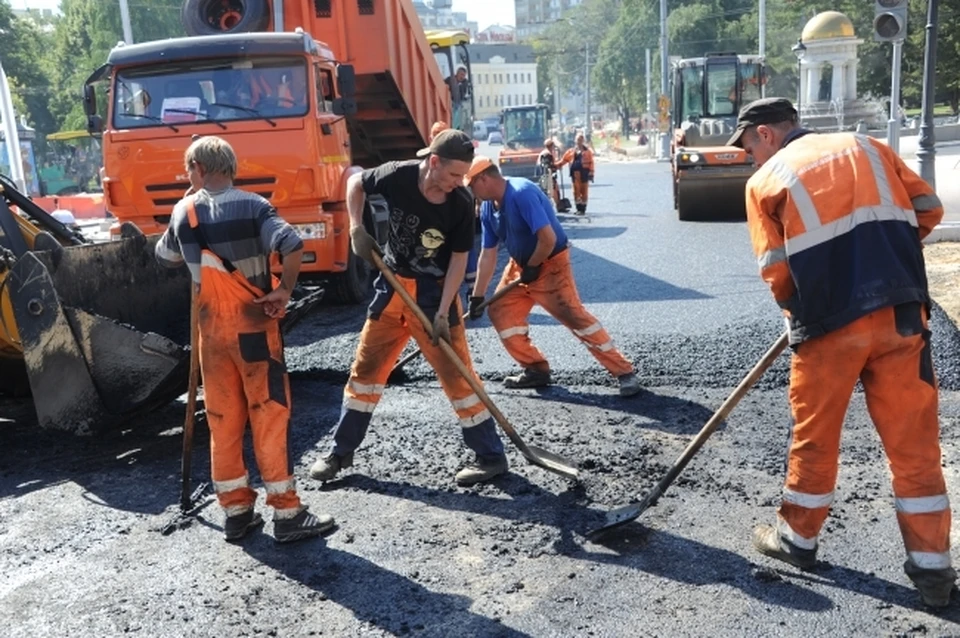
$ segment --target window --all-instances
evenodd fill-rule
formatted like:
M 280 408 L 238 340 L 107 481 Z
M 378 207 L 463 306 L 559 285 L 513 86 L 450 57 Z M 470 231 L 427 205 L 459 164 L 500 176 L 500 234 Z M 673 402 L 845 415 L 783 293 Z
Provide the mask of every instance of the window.
M 335 96 L 332 88 L 334 85 L 331 70 L 317 67 L 316 76 L 318 103 L 318 110 L 328 112 L 332 111 L 332 102 Z
M 507 98 L 507 104 L 508 106 L 512 106 L 512 96 L 508 95 Z
M 531 77 L 531 73 L 528 72 L 527 75 L 527 83 L 531 83 L 532 82 Z
M 218 58 L 196 61 L 188 68 L 180 64 L 156 65 L 119 71 L 116 77 L 114 91 L 113 125 L 117 128 L 126 129 L 177 124 L 201 123 L 207 120 L 227 121 L 302 116 L 308 113 L 309 71 L 304 58 L 297 56 L 255 58 L 243 60 Z

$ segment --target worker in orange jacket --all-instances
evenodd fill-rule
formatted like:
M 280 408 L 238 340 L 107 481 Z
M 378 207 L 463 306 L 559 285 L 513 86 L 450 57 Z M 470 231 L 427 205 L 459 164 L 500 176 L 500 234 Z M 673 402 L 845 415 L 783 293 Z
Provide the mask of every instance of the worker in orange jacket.
M 566 212 L 561 207 L 561 200 L 557 175 L 558 161 L 556 144 L 552 137 L 544 140 L 544 147 L 538 157 L 538 168 L 546 174 L 548 171 L 550 175 L 550 196 L 558 212 Z
M 257 494 L 251 487 L 243 456 L 243 437 L 248 419 L 251 426 L 254 452 L 266 490 L 266 503 L 273 508 L 274 535 L 277 542 L 289 542 L 322 534 L 335 524 L 329 515 L 314 516 L 299 500 L 289 461 L 287 443 L 290 412 L 290 392 L 279 325 L 299 273 L 303 243 L 293 228 L 277 216 L 269 202 L 257 195 L 233 188 L 238 163 L 233 150 L 227 142 L 212 135 L 195 140 L 186 151 L 185 162 L 191 185 L 190 194 L 175 206 L 168 228 L 155 249 L 158 261 L 169 268 L 188 264 L 194 285 L 198 285 L 199 353 L 204 392 L 204 401 L 211 438 L 211 472 L 217 497 L 226 514 L 224 533 L 228 541 L 240 540 L 264 521 L 254 509 Z M 280 281 L 271 276 L 269 258 L 273 251 L 282 255 L 283 271 Z
M 589 183 L 594 181 L 594 157 L 593 152 L 587 144 L 583 133 L 577 133 L 575 140 L 575 146 L 567 150 L 557 164 L 558 169 L 568 164 L 570 165 L 570 175 L 572 183 L 577 214 L 585 214 L 588 200 Z
M 525 388 L 547 386 L 551 381 L 550 366 L 542 352 L 534 346 L 529 336 L 528 316 L 535 304 L 539 304 L 552 316 L 573 332 L 597 360 L 618 381 L 620 396 L 633 396 L 642 391 L 633 366 L 619 351 L 599 321 L 585 309 L 579 297 L 570 263 L 567 237 L 548 198 L 537 185 L 525 178 L 504 178 L 489 157 L 477 156 L 464 181 L 484 203 L 481 209 L 482 245 L 476 284 L 468 305 L 471 319 L 482 317 L 481 305 L 497 263 L 497 249 L 502 241 L 511 257 L 497 287 L 498 291 L 518 279 L 523 284 L 507 293 L 489 308 L 490 318 L 508 352 L 523 368 L 521 374 L 504 378 L 504 387 Z
M 761 166 L 746 185 L 748 227 L 762 275 L 787 318 L 793 351 L 790 386 L 790 403 L 794 422 L 785 484 L 776 526 L 762 525 L 754 531 L 754 546 L 762 553 L 805 569 L 815 565 L 819 533 L 833 502 L 842 424 L 856 382 L 862 381 L 869 413 L 883 444 L 891 470 L 896 512 L 906 551 L 905 571 L 929 606 L 946 606 L 956 577 L 950 554 L 951 512 L 941 465 L 938 414 L 938 390 L 930 351 L 929 298 L 921 241 L 942 218 L 943 208 L 934 191 L 887 146 L 869 137 L 847 133 L 815 135 L 799 127 L 797 113 L 788 99 L 768 98 L 751 102 L 740 111 L 737 130 L 728 144 L 744 148 Z

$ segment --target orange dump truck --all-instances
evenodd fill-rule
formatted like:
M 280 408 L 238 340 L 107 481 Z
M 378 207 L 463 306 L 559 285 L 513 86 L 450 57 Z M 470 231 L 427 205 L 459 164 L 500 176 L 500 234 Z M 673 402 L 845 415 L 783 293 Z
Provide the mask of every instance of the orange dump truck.
M 412 159 L 425 142 L 433 121 L 450 121 L 450 95 L 410 0 L 307 0 L 224 2 L 185 0 L 180 14 L 188 37 L 117 47 L 85 84 L 84 101 L 90 131 L 102 133 L 104 164 L 103 185 L 107 210 L 120 222 L 131 221 L 148 235 L 163 232 L 175 204 L 189 186 L 182 159 L 193 135 L 217 135 L 231 142 L 239 157 L 237 186 L 269 198 L 282 217 L 298 228 L 306 244 L 301 278 L 327 280 L 327 297 L 352 304 L 365 297 L 367 267 L 350 252 L 345 196 L 348 175 L 388 160 Z M 373 199 L 366 214 L 369 230 L 382 241 L 389 222 L 385 201 Z

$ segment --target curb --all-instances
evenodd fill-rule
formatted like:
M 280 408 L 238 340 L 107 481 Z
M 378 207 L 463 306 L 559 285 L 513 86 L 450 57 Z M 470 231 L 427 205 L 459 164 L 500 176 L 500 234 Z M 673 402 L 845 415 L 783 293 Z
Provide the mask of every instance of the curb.
M 938 224 L 922 242 L 926 244 L 942 242 L 960 242 L 960 222 L 956 221 L 949 221 Z

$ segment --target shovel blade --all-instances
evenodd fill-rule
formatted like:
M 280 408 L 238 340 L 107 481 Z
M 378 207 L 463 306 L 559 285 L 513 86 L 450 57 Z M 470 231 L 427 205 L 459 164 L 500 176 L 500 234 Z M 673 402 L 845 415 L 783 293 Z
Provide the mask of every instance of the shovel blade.
M 579 471 L 571 462 L 555 454 L 533 445 L 525 445 L 526 449 L 522 451 L 526 459 L 533 464 L 572 480 L 579 480 Z
M 594 538 L 600 536 L 612 530 L 627 524 L 638 518 L 649 506 L 647 503 L 643 502 L 629 505 L 614 509 L 607 512 L 604 524 L 600 527 L 588 532 L 587 537 Z

